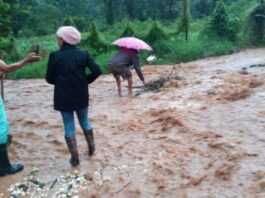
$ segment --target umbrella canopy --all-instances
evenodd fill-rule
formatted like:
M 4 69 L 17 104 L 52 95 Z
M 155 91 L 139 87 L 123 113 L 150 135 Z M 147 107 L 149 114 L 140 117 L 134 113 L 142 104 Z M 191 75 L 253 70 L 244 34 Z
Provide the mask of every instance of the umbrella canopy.
M 124 37 L 122 38 L 121 38 L 117 40 L 112 43 L 114 45 L 118 45 L 116 46 L 122 47 L 138 50 L 138 51 L 141 50 L 146 50 L 151 51 L 153 50 L 152 47 L 147 44 L 147 43 L 140 39 L 133 37 Z

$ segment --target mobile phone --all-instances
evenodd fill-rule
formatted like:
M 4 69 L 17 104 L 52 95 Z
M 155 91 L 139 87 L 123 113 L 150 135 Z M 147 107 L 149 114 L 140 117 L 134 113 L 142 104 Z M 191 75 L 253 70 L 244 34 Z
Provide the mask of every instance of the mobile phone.
M 40 45 L 38 43 L 35 47 L 35 50 L 34 51 L 36 55 L 39 55 L 40 53 Z
M 38 56 L 39 56 L 40 52 L 40 45 L 38 44 L 34 44 L 31 48 L 31 52 Z

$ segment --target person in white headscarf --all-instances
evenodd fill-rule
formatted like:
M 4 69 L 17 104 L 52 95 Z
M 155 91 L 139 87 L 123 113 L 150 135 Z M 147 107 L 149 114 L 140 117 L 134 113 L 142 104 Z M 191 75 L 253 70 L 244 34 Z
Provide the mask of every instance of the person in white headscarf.
M 89 102 L 88 84 L 93 82 L 101 75 L 101 71 L 93 59 L 86 50 L 81 50 L 76 45 L 81 41 L 81 35 L 77 29 L 71 26 L 62 26 L 57 32 L 58 44 L 60 49 L 57 51 L 50 54 L 46 76 L 47 82 L 55 86 L 54 93 L 54 109 L 61 112 L 65 130 L 64 136 L 71 156 L 70 161 L 71 165 L 75 166 L 79 165 L 79 158 L 75 135 L 75 128 L 74 113 L 76 113 L 88 145 L 89 156 L 93 155 L 95 151 L 93 128 L 88 117 L 88 100 Z M 90 74 L 86 74 L 87 67 L 90 71 Z

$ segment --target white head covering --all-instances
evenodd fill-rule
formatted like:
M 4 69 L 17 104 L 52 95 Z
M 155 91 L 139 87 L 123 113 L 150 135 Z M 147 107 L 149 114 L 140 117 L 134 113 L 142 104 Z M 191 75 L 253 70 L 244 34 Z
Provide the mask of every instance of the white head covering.
M 57 36 L 61 38 L 67 43 L 71 45 L 77 45 L 81 40 L 81 34 L 75 27 L 69 26 L 63 26 L 59 28 L 57 32 Z

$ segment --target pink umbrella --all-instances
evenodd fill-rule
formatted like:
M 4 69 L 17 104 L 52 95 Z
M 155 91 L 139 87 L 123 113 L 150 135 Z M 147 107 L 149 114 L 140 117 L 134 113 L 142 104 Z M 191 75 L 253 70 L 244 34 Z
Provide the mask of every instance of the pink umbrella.
M 112 43 L 114 45 L 118 45 L 116 46 L 123 47 L 133 49 L 135 49 L 139 51 L 140 50 L 147 50 L 151 51 L 153 50 L 151 46 L 150 46 L 145 42 L 144 41 L 134 37 L 125 37 L 121 38 L 117 40 Z

